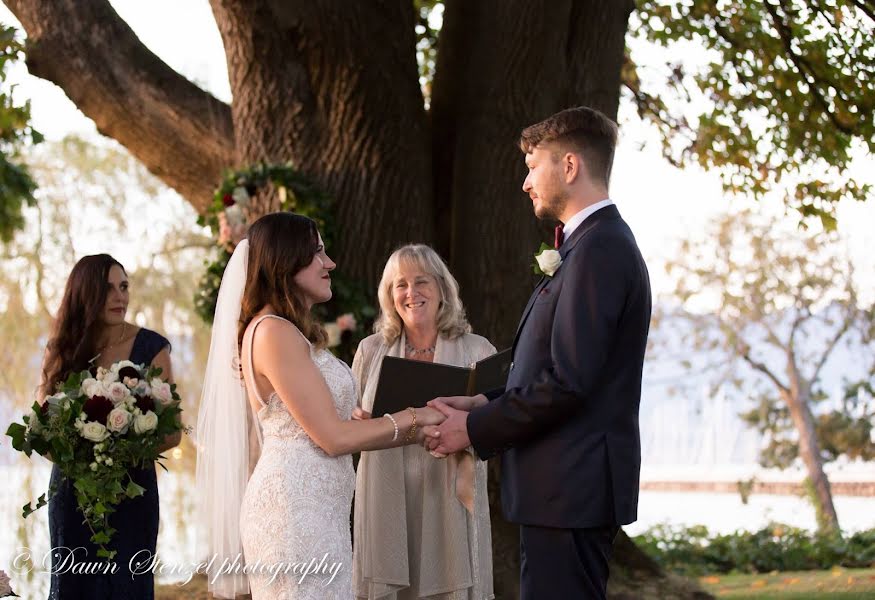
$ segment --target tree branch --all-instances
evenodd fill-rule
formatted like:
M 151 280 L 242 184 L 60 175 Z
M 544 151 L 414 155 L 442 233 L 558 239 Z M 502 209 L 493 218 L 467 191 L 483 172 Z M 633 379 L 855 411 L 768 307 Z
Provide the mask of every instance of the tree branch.
M 818 81 L 814 70 L 805 58 L 797 54 L 792 47 L 792 36 L 784 22 L 777 13 L 774 6 L 767 0 L 763 4 L 769 14 L 788 56 L 796 67 L 809 89 L 813 98 L 837 129 L 848 135 L 854 135 L 854 129 L 840 122 L 831 110 L 826 99 L 820 92 L 817 86 Z
M 223 169 L 231 166 L 234 144 L 231 114 L 228 106 L 175 72 L 142 44 L 133 31 L 105 0 L 7 0 L 6 4 L 23 25 L 28 35 L 27 63 L 31 73 L 59 85 L 83 113 L 94 121 L 99 131 L 119 141 L 154 174 L 189 200 L 202 213 L 211 200 L 213 188 Z
M 789 388 L 781 382 L 778 378 L 765 364 L 755 360 L 751 356 L 749 347 L 745 346 L 738 351 L 740 355 L 753 369 L 762 373 L 778 387 L 781 393 L 789 393 Z
M 849 312 L 845 318 L 841 328 L 836 333 L 830 341 L 817 363 L 812 373 L 810 381 L 813 385 L 816 381 L 822 368 L 828 359 L 834 349 L 843 336 L 847 333 L 854 320 L 853 317 L 853 312 Z

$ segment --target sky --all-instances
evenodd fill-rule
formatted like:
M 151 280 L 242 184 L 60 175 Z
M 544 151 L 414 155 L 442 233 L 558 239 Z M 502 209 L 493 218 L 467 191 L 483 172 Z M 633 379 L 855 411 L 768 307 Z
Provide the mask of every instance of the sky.
M 702 232 L 709 220 L 724 212 L 753 205 L 751 200 L 727 197 L 722 191 L 718 175 L 696 168 L 676 169 L 662 159 L 654 130 L 638 120 L 631 107 L 620 108 L 621 136 L 614 167 L 611 196 L 632 228 L 650 268 L 654 293 L 669 294 L 675 285 L 661 268 L 663 260 L 674 253 L 678 243 L 692 232 Z M 222 42 L 207 0 L 113 0 L 112 5 L 148 47 L 173 68 L 225 102 L 231 99 Z M 8 80 L 16 85 L 16 99 L 31 99 L 34 126 L 50 139 L 59 139 L 72 132 L 91 139 L 99 137 L 95 127 L 55 85 L 28 75 L 23 65 L 17 65 Z M 866 250 L 866 237 L 875 222 L 875 200 L 863 204 L 847 202 L 838 207 L 839 230 L 848 246 L 863 297 L 875 299 L 875 254 Z M 875 158 L 861 152 L 850 170 L 862 180 L 875 183 Z M 781 217 L 784 207 L 777 199 L 759 203 L 758 210 Z M 0 22 L 19 25 L 7 8 L 0 4 Z M 688 48 L 675 51 L 691 55 Z M 785 220 L 796 219 L 792 212 Z

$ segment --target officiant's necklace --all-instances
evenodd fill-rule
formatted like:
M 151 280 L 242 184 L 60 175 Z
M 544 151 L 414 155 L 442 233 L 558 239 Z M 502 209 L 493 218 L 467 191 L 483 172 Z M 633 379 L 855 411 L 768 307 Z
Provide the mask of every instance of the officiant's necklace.
M 413 356 L 429 354 L 434 354 L 436 348 L 435 344 L 430 347 L 422 349 L 418 349 L 413 346 L 408 342 L 405 342 L 405 349 L 408 354 Z

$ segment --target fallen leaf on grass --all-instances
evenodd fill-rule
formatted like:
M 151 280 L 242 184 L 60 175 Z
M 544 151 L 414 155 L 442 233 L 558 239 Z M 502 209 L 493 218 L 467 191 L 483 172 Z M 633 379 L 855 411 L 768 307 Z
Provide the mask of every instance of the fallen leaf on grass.
M 720 582 L 720 577 L 714 576 L 707 576 L 702 578 L 702 582 L 706 583 L 707 584 L 716 584 Z

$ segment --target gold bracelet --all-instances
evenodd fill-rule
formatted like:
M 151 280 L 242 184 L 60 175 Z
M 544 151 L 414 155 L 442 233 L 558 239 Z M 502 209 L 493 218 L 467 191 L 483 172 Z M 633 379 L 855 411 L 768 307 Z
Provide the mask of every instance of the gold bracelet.
M 410 441 L 414 439 L 415 434 L 417 427 L 415 408 L 409 407 L 407 409 L 411 412 L 413 421 L 411 428 L 406 437 L 404 441 Z

